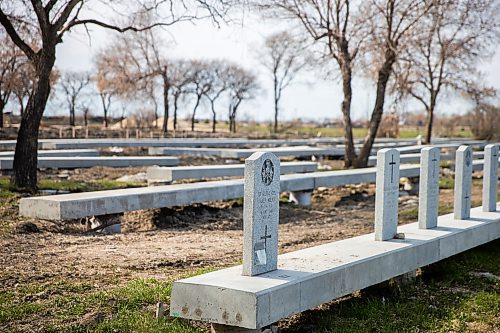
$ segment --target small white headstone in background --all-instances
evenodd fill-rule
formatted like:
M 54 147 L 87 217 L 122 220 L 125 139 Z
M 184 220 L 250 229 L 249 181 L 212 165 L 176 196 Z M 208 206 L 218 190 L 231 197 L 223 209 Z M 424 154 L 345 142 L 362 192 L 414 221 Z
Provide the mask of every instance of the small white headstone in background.
M 436 147 L 426 147 L 421 150 L 419 202 L 418 218 L 419 222 L 419 228 L 424 229 L 435 228 L 437 225 L 439 198 L 440 153 L 440 149 Z
M 471 147 L 465 146 L 460 146 L 456 153 L 455 183 L 454 188 L 454 218 L 458 220 L 466 219 L 470 218 L 472 181 L 472 151 Z
M 483 203 L 483 212 L 492 212 L 496 211 L 496 206 L 497 188 L 498 178 L 497 174 L 498 168 L 499 144 L 488 144 L 484 150 L 483 189 L 483 193 L 482 197 Z
M 243 254 L 243 275 L 252 276 L 272 271 L 277 269 L 278 244 L 279 205 L 280 183 L 280 161 L 274 154 L 266 152 L 258 152 L 251 155 L 245 162 L 244 209 L 244 224 L 243 231 L 244 235 Z
M 376 194 L 375 211 L 375 240 L 380 241 L 393 239 L 397 233 L 398 213 L 399 183 L 399 177 L 400 155 L 398 150 L 385 148 L 378 151 L 377 156 Z

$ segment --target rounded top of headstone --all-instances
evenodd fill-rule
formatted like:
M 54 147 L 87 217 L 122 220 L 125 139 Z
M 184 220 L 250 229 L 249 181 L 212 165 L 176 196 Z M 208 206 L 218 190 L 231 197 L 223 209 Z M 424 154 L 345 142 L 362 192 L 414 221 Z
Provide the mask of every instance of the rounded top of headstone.
M 440 153 L 440 149 L 439 147 L 429 146 L 427 147 L 425 147 L 421 149 L 421 152 L 426 151 L 432 152 L 433 151 L 439 151 Z
M 461 152 L 470 151 L 471 149 L 471 147 L 467 145 L 461 145 L 457 150 L 457 152 Z
M 487 144 L 485 147 L 485 149 L 497 149 L 499 148 L 499 144 L 497 143 L 490 143 L 492 144 Z
M 277 181 L 279 184 L 280 166 L 280 161 L 278 157 L 274 154 L 269 152 L 254 152 L 250 157 L 245 160 L 245 165 L 248 166 L 253 165 L 252 169 L 254 173 L 255 177 L 255 181 L 257 181 L 264 186 L 269 186 Z
M 398 150 L 394 148 L 384 148 L 377 151 L 377 156 L 384 155 L 398 155 L 399 157 L 399 150 Z

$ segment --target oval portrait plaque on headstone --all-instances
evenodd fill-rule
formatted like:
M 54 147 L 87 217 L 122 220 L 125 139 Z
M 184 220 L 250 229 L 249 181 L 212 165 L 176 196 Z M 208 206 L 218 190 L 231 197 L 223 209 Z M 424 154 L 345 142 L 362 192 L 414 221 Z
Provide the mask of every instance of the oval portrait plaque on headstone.
M 274 166 L 271 160 L 267 159 L 268 160 L 265 160 L 262 166 L 261 174 L 262 182 L 267 186 L 268 186 L 272 183 L 274 176 Z

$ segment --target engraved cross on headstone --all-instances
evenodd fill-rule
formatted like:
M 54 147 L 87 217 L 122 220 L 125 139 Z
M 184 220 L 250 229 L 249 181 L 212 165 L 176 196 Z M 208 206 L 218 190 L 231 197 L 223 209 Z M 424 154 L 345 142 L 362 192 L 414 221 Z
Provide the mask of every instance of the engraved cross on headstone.
M 280 182 L 280 163 L 278 158 L 274 154 L 267 152 L 258 152 L 251 155 L 245 162 L 245 171 L 243 229 L 244 238 L 243 245 L 243 275 L 252 276 L 272 271 L 277 269 L 278 243 L 279 204 Z
M 394 165 L 396 165 L 396 162 L 394 162 L 394 155 L 392 155 L 391 158 L 391 162 L 389 164 L 391 167 L 391 183 L 395 182 L 394 181 Z
M 268 227 L 266 224 L 265 229 L 265 231 L 264 236 L 259 237 L 261 238 L 259 239 L 264 240 L 264 248 L 267 248 L 267 239 L 269 239 L 273 236 L 269 235 L 268 234 Z
M 436 155 L 435 152 L 432 160 L 433 163 L 434 161 L 432 168 L 432 177 L 435 178 L 436 176 L 436 163 L 438 160 L 436 159 Z

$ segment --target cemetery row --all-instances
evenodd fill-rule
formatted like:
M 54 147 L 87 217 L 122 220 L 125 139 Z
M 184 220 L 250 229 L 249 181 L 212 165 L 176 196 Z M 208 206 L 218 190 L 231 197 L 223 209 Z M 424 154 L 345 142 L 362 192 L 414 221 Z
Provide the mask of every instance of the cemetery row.
M 161 166 L 175 166 L 179 163 L 176 157 L 166 156 L 153 157 L 135 156 L 98 156 L 100 151 L 93 149 L 65 149 L 61 150 L 42 150 L 38 152 L 38 169 L 88 168 L 96 166 L 119 167 L 148 166 L 156 165 Z M 149 148 L 150 155 L 214 155 L 223 158 L 240 159 L 248 157 L 257 150 L 271 152 L 278 156 L 296 157 L 320 157 L 327 156 L 340 158 L 344 156 L 344 148 L 298 146 L 293 147 L 283 147 L 251 149 L 191 148 Z M 406 154 L 400 158 L 403 163 L 419 163 L 420 154 L 411 152 L 419 152 L 424 146 L 407 146 L 401 147 L 395 144 L 401 152 Z M 0 152 L 0 170 L 12 170 L 14 151 Z M 443 159 L 454 159 L 454 150 L 459 145 L 450 143 L 436 146 L 451 150 L 450 154 L 443 156 Z M 376 157 L 370 157 L 368 165 L 376 165 Z M 475 157 L 481 157 L 481 152 L 475 152 Z M 474 143 L 480 147 L 485 143 Z M 374 148 L 375 153 L 378 148 Z
M 79 149 L 102 148 L 117 147 L 128 148 L 132 147 L 141 148 L 159 147 L 222 148 L 272 147 L 285 146 L 301 146 L 305 145 L 309 146 L 320 145 L 344 145 L 344 138 L 338 138 L 291 139 L 257 139 L 235 138 L 222 138 L 218 139 L 208 138 L 161 138 L 157 139 L 39 139 L 39 149 Z M 374 148 L 390 145 L 407 146 L 419 144 L 417 139 L 391 139 L 377 138 Z M 433 144 L 459 144 L 463 143 L 474 144 L 484 142 L 477 140 L 466 140 L 458 138 L 435 138 Z M 16 140 L 0 140 L 0 151 L 7 150 L 15 150 Z M 360 145 L 363 140 L 359 139 L 354 142 Z
M 243 179 L 227 180 L 161 186 L 103 191 L 23 198 L 20 202 L 20 214 L 24 216 L 46 219 L 59 220 L 80 218 L 89 216 L 113 214 L 137 210 L 178 206 L 211 201 L 235 199 L 243 196 Z M 315 188 L 341 186 L 349 184 L 371 183 L 375 181 L 376 168 L 305 173 L 301 174 L 291 174 L 281 177 L 281 192 L 291 192 L 291 198 L 298 203 L 306 205 L 310 203 L 311 193 Z M 414 178 L 419 176 L 419 165 L 405 165 L 400 168 L 400 177 Z M 477 170 L 482 169 L 483 161 L 474 161 L 471 166 Z
M 418 222 L 398 227 L 398 206 L 400 167 L 400 153 L 394 149 L 382 149 L 377 155 L 375 219 L 375 232 L 370 234 L 318 246 L 278 256 L 278 233 L 280 181 L 280 160 L 270 152 L 257 152 L 245 161 L 243 265 L 229 268 L 181 280 L 174 283 L 171 296 L 170 311 L 171 316 L 212 322 L 212 332 L 258 332 L 281 319 L 312 308 L 334 299 L 430 264 L 500 237 L 500 203 L 496 203 L 498 175 L 498 145 L 487 145 L 484 154 L 483 190 L 483 206 L 471 210 L 471 200 L 473 161 L 472 148 L 464 146 L 457 149 L 454 197 L 454 213 L 438 217 L 440 149 L 433 147 L 422 149 L 421 167 L 419 171 L 420 185 Z

